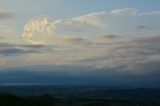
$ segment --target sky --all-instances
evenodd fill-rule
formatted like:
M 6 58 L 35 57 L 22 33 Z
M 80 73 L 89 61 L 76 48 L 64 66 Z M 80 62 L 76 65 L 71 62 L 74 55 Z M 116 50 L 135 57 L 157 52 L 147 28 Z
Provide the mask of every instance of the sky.
M 160 81 L 160 24 L 160 0 L 134 0 L 71 0 L 16 0 L 12 1 L 8 0 L 0 0 L 0 83 L 41 83 L 84 84 L 129 85 L 127 84 L 133 85 L 156 86 Z M 149 82 L 155 82 L 153 83 L 147 83 Z

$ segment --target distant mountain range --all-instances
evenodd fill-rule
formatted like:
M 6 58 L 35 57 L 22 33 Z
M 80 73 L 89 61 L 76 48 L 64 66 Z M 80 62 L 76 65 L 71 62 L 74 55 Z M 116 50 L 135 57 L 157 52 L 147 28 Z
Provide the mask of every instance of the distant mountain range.
M 127 74 L 123 72 L 119 71 L 112 70 L 108 69 L 109 70 L 94 69 L 88 66 L 84 67 L 78 66 L 69 66 L 65 65 L 63 66 L 48 65 L 44 65 L 40 66 L 22 67 L 20 67 L 12 68 L 0 70 L 0 83 L 1 85 L 10 84 L 20 84 L 18 85 L 27 84 L 44 84 L 67 85 L 102 85 L 111 87 L 115 87 L 119 88 L 123 87 L 140 88 L 138 87 L 155 88 L 160 88 L 160 78 L 157 76 L 144 76 Z

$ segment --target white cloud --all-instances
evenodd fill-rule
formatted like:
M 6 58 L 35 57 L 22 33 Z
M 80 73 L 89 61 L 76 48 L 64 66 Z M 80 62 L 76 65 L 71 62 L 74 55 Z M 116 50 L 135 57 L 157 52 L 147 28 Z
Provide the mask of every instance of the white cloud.
M 22 35 L 22 38 L 27 41 L 33 44 L 47 44 L 48 42 L 47 43 L 48 38 L 50 38 L 55 29 L 55 26 L 50 22 L 49 22 L 48 18 L 41 16 L 39 17 L 37 17 L 30 20 L 24 27 Z
M 103 15 L 106 13 L 104 12 L 94 12 L 96 13 L 92 13 L 85 15 L 81 16 L 72 18 L 71 21 L 76 22 L 87 24 L 93 25 L 94 26 L 103 27 L 103 24 L 98 17 Z
M 117 9 L 110 11 L 110 13 L 108 14 L 113 15 L 121 15 L 128 14 L 133 15 L 137 15 L 137 9 L 129 8 L 125 8 L 121 9 Z
M 70 19 L 67 19 L 61 20 L 62 19 L 56 20 L 52 23 L 55 24 L 55 25 L 58 24 L 72 25 L 75 24 L 87 24 L 100 27 L 103 27 L 103 23 L 100 21 L 99 17 L 105 14 L 105 12 L 94 12 L 96 13 L 92 13 L 85 15 L 83 15 L 78 17 L 74 17 Z
M 116 9 L 109 12 L 109 15 L 126 15 L 126 14 L 135 16 L 139 16 L 152 15 L 160 15 L 160 11 L 155 11 L 149 12 L 139 13 L 137 9 L 131 8 L 124 8 L 120 9 Z

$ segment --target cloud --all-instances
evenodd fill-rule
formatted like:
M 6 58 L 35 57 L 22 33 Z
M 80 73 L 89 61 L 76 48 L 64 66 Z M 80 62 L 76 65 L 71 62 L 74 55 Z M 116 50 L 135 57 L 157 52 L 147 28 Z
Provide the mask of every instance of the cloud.
M 54 32 L 55 28 L 55 26 L 50 22 L 49 22 L 48 18 L 47 18 L 43 16 L 39 16 L 41 17 L 37 17 L 32 19 L 25 25 L 23 30 L 22 37 L 24 40 L 29 42 L 33 44 L 46 44 L 48 43 L 47 40 L 48 39 L 51 37 L 53 32 Z
M 139 14 L 139 16 L 150 15 L 152 16 L 156 15 L 160 15 L 160 11 L 154 11 L 152 12 L 148 12 Z
M 11 56 L 16 55 L 29 53 L 34 53 L 36 51 L 32 50 L 25 50 L 17 48 L 10 48 L 8 49 L 1 49 L 0 52 L 1 55 L 6 56 L 13 55 Z
M 143 37 L 141 38 L 133 38 L 121 40 L 115 42 L 113 41 L 112 45 L 109 45 L 107 44 L 101 47 L 107 50 L 102 51 L 100 52 L 105 52 L 107 53 L 99 57 L 101 64 L 97 65 L 102 67 L 100 68 L 114 68 L 115 70 L 124 71 L 127 73 L 141 74 L 144 75 L 149 73 L 151 74 L 156 73 L 160 74 L 159 69 L 160 68 L 158 64 L 160 64 L 160 58 L 158 58 L 160 55 L 160 48 L 156 45 L 159 45 L 160 44 L 159 39 L 160 41 L 160 37 L 152 37 L 147 38 Z M 107 49 L 107 47 L 110 49 Z
M 85 31 L 91 28 L 94 29 L 93 33 L 97 34 L 98 30 L 99 31 L 110 33 L 117 35 L 127 35 L 132 34 L 130 35 L 139 34 L 147 36 L 148 36 L 152 34 L 156 35 L 159 33 L 158 30 L 153 32 L 154 31 L 148 30 L 146 31 L 148 32 L 139 32 L 139 30 L 136 31 L 132 28 L 136 28 L 134 27 L 137 26 L 136 29 L 147 29 L 151 28 L 148 26 L 151 26 L 157 29 L 158 29 L 159 25 L 159 18 L 155 18 L 160 16 L 160 11 L 144 12 L 140 12 L 136 9 L 132 8 L 124 8 L 120 9 L 115 9 L 108 12 L 107 11 L 93 12 L 79 16 L 73 17 L 67 19 L 63 19 L 49 20 L 49 18 L 44 16 L 40 16 L 32 19 L 25 25 L 23 30 L 22 37 L 24 40 L 32 44 L 52 44 L 54 38 L 58 35 L 62 35 L 67 33 L 69 30 L 71 35 L 72 31 L 74 32 L 73 28 L 80 29 L 76 32 L 78 36 L 85 27 Z M 154 17 L 154 20 L 151 24 L 149 20 L 153 19 Z
M 13 17 L 11 13 L 3 11 L 0 11 L 0 20 L 8 20 L 13 19 Z
M 122 15 L 126 14 L 133 15 L 137 15 L 137 9 L 129 8 L 125 8 L 121 9 L 116 9 L 109 12 L 110 15 Z
M 33 44 L 46 44 L 48 43 L 48 39 L 53 38 L 52 36 L 53 36 L 55 31 L 58 27 L 59 26 L 78 25 L 76 24 L 86 24 L 99 27 L 103 27 L 103 25 L 101 21 L 99 20 L 99 16 L 103 15 L 104 14 L 106 13 L 104 12 L 94 12 L 96 13 L 92 13 L 85 15 L 83 15 L 78 17 L 74 17 L 70 19 L 58 19 L 54 21 L 49 21 L 47 17 L 41 16 L 31 19 L 24 27 L 22 35 L 22 37 L 24 40 Z
M 72 65 L 88 66 L 94 68 L 94 70 L 103 70 L 107 71 L 109 70 L 113 70 L 113 72 L 123 73 L 133 75 L 155 75 L 160 74 L 159 68 L 160 69 L 159 63 L 160 65 L 160 38 L 159 36 L 149 37 L 132 37 L 113 35 L 115 36 L 113 36 L 106 35 L 101 38 L 106 39 L 102 43 L 102 39 L 95 39 L 89 40 L 82 38 L 73 37 L 69 38 L 63 38 L 59 39 L 61 43 L 60 44 L 55 46 L 51 45 L 16 45 L 5 43 L 1 43 L 0 46 L 0 55 L 4 57 L 9 56 L 11 56 L 13 59 L 16 54 L 16 56 L 20 56 L 22 57 L 21 62 L 22 60 L 24 64 L 31 65 L 41 65 L 41 64 L 45 65 L 50 64 L 62 66 L 60 65 L 65 65 L 74 66 Z
M 160 65 L 160 47 L 157 45 L 160 45 L 160 38 L 159 36 L 151 37 L 128 37 L 124 36 L 118 37 L 115 36 L 113 40 L 109 38 L 106 42 L 101 42 L 101 39 L 99 39 L 99 42 L 95 42 L 94 46 L 81 46 L 85 49 L 80 49 L 76 52 L 74 52 L 78 49 L 78 45 L 76 49 L 69 49 L 69 52 L 67 51 L 63 53 L 61 51 L 61 59 L 66 62 L 63 62 L 66 64 L 78 64 L 89 65 L 96 68 L 96 70 L 106 70 L 111 69 L 115 71 L 129 74 L 138 75 L 153 75 L 160 74 L 159 68 L 160 69 L 159 63 Z M 73 42 L 79 42 L 79 39 L 76 40 Z M 67 40 L 67 42 L 72 42 L 72 40 Z M 58 58 L 58 56 L 54 54 L 57 58 Z M 53 63 L 56 61 L 52 62 Z M 60 64 L 62 63 L 57 63 Z
M 116 38 L 114 37 L 118 37 L 112 34 L 107 35 L 109 34 L 104 34 L 97 37 L 97 38 L 101 40 L 110 40 Z
M 50 49 L 44 49 L 47 51 L 40 53 L 32 54 L 27 57 L 27 61 L 32 62 L 37 64 L 41 64 L 46 63 L 44 64 L 63 65 L 74 65 L 76 64 L 84 66 L 89 66 L 95 68 L 95 70 L 112 70 L 115 72 L 120 72 L 132 75 L 155 75 L 160 74 L 159 68 L 160 69 L 159 63 L 160 65 L 160 38 L 159 36 L 147 37 L 133 37 L 129 36 L 107 35 L 100 35 L 102 36 L 98 36 L 96 39 L 88 40 L 83 38 L 75 37 L 68 37 L 59 39 L 60 44 L 56 46 L 52 46 L 48 47 Z M 40 46 L 40 50 L 44 50 L 43 47 Z
M 111 33 L 117 35 L 128 35 L 141 36 L 139 35 L 146 36 L 152 36 L 159 35 L 160 32 L 157 30 L 159 27 L 159 23 L 160 13 L 159 11 L 143 12 L 140 11 L 136 9 L 132 8 L 123 8 L 121 9 L 115 9 L 108 12 L 106 12 L 105 19 L 102 21 L 107 25 L 106 29 L 107 33 Z M 142 30 L 146 29 L 146 31 L 140 31 L 140 29 Z M 136 31 L 135 29 L 136 27 Z
M 160 15 L 160 11 L 155 11 L 149 12 L 139 13 L 137 9 L 133 8 L 123 8 L 119 9 L 115 9 L 109 12 L 109 15 L 126 15 L 126 14 L 134 16 L 147 16 L 152 15 L 150 16 L 156 15 Z
M 26 24 L 23 31 L 23 36 L 22 34 L 23 39 L 33 44 L 43 45 L 42 47 L 36 46 L 32 48 L 30 47 L 19 47 L 23 50 L 27 50 L 33 50 L 39 47 L 39 51 L 46 51 L 44 52 L 34 51 L 34 53 L 25 58 L 28 63 L 40 64 L 69 65 L 73 65 L 78 64 L 83 66 L 88 65 L 95 68 L 95 70 L 106 70 L 111 69 L 115 71 L 129 74 L 140 75 L 145 75 L 160 74 L 159 70 L 160 58 L 160 37 L 152 35 L 160 32 L 156 31 L 154 32 L 152 31 L 149 33 L 150 30 L 146 30 L 143 35 L 147 35 L 146 36 L 140 37 L 139 34 L 139 30 L 134 31 L 136 25 L 138 29 L 147 29 L 151 26 L 155 27 L 159 25 L 158 21 L 156 17 L 154 22 L 150 23 L 150 18 L 153 16 L 159 16 L 159 11 L 152 12 L 148 12 L 140 13 L 137 9 L 129 8 L 125 8 L 123 9 L 116 9 L 109 12 L 97 12 L 84 15 L 67 19 L 58 19 L 53 21 L 49 21 L 47 17 L 38 17 L 33 19 Z M 106 32 L 110 34 L 99 35 L 98 37 L 93 36 L 92 38 L 87 38 L 89 35 L 85 38 L 85 37 L 75 35 L 74 37 L 69 35 L 66 37 L 63 35 L 57 37 L 56 30 L 65 27 L 65 28 L 70 26 L 75 27 L 79 25 L 84 24 L 88 26 L 92 26 L 93 28 L 98 29 L 98 28 L 103 29 L 102 26 L 107 26 L 104 30 L 99 33 Z M 44 43 L 50 45 L 50 47 L 45 47 Z M 131 35 L 136 35 L 134 36 L 119 36 L 122 35 Z M 51 38 L 53 42 L 47 42 Z M 27 53 L 23 51 L 20 53 L 24 54 Z M 153 37 L 145 37 L 148 35 Z M 54 37 L 48 37 L 52 35 Z M 93 32 L 94 34 L 94 30 L 92 28 Z M 56 42 L 56 45 L 53 44 Z
M 82 46 L 89 46 L 93 43 L 83 38 L 77 37 L 64 37 L 60 39 L 59 40 L 60 44 L 72 46 L 79 46 L 77 45 Z
M 96 13 L 92 13 L 85 15 L 83 15 L 78 17 L 74 17 L 70 19 L 61 20 L 57 20 L 53 23 L 58 24 L 64 24 L 68 25 L 81 24 L 87 24 L 100 27 L 103 27 L 103 23 L 99 20 L 99 17 L 104 15 L 106 13 L 104 12 L 94 12 Z
M 30 54 L 44 52 L 47 50 L 48 50 L 49 46 L 39 45 L 19 45 L 7 43 L 0 43 L 0 55 L 3 56 L 12 56 L 19 55 Z
M 150 29 L 150 27 L 144 25 L 140 25 L 135 28 L 142 30 L 143 29 Z

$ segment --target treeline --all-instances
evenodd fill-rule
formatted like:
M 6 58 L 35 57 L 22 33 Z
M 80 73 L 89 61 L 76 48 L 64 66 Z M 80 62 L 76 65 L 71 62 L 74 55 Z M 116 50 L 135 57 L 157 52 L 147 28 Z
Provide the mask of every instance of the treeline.
M 54 97 L 48 94 L 44 94 L 39 96 L 32 96 L 26 97 L 18 96 L 10 94 L 0 94 L 0 106 L 160 106 L 160 102 L 148 101 L 143 101 L 139 102 L 135 101 L 119 100 L 115 100 L 101 99 L 88 99 L 78 98 L 80 99 L 75 101 L 73 97 L 73 100 L 66 100 L 68 101 L 61 99 L 63 98 Z

